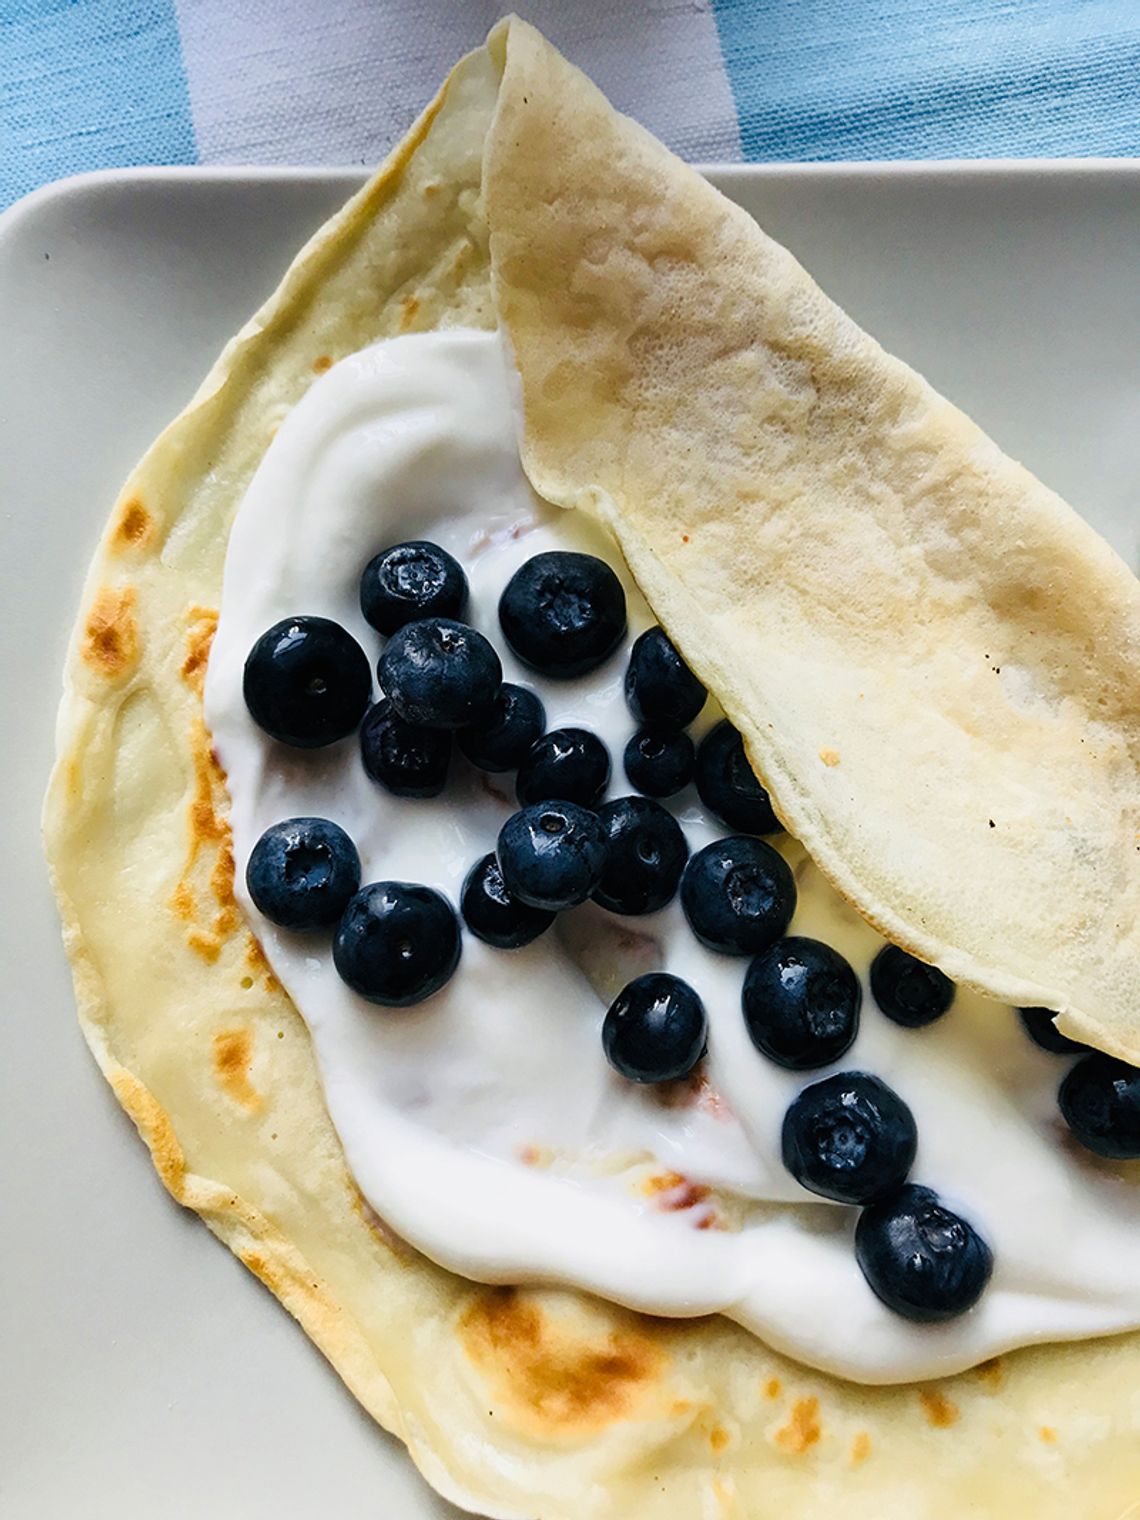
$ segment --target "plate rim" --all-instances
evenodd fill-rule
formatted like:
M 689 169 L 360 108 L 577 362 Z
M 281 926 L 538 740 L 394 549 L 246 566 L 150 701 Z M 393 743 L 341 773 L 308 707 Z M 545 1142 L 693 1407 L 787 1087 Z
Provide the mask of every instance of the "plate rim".
M 899 159 L 881 160 L 698 161 L 691 166 L 718 184 L 834 178 L 847 181 L 892 179 L 965 182 L 975 180 L 1111 179 L 1115 177 L 1140 184 L 1140 157 L 1095 157 Z M 364 184 L 380 165 L 286 165 L 228 164 L 157 165 L 96 168 L 40 185 L 0 211 L 0 240 L 17 235 L 40 211 L 58 202 L 138 185 L 257 184 L 278 182 Z

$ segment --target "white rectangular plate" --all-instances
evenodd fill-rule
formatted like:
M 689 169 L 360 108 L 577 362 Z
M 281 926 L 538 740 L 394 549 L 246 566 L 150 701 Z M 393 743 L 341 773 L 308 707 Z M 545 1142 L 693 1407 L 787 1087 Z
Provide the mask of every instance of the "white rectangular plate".
M 61 661 L 86 566 L 119 484 L 136 457 L 189 397 L 221 345 L 259 304 L 302 241 L 360 182 L 356 171 L 158 170 L 94 175 L 40 192 L 0 218 L 0 571 L 5 634 L 0 654 L 0 737 L 4 758 L 2 944 L 4 1056 L 0 1066 L 0 1511 L 12 1518 L 163 1516 L 163 1520 L 337 1515 L 342 1520 L 454 1516 L 418 1479 L 399 1446 L 374 1428 L 272 1298 L 163 1193 L 144 1151 L 83 1047 L 40 853 L 37 817 L 49 766 Z M 797 254 L 826 290 L 891 350 L 907 359 L 1096 524 L 1135 568 L 1140 558 L 1137 441 L 1140 436 L 1140 162 L 733 167 L 710 176 Z

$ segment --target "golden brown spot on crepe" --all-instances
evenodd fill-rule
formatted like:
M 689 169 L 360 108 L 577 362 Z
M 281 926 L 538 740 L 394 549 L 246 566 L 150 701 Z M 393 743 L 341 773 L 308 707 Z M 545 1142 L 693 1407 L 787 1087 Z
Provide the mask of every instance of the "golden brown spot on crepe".
M 252 976 L 244 975 L 240 981 L 240 985 L 243 990 L 251 990 L 254 984 Z
M 788 1453 L 795 1455 L 802 1455 L 819 1441 L 822 1432 L 818 1416 L 819 1402 L 817 1397 L 810 1396 L 794 1401 L 788 1423 L 777 1430 L 774 1437 L 775 1443 Z
M 230 905 L 220 910 L 215 916 L 213 922 L 213 932 L 222 939 L 228 938 L 240 925 L 240 913 L 235 905 Z
M 691 1401 L 682 1399 L 672 1401 L 669 1407 L 669 1413 L 672 1418 L 679 1418 L 689 1413 L 692 1407 Z
M 192 950 L 209 964 L 215 964 L 219 957 L 221 948 L 221 943 L 215 935 L 195 929 L 189 932 L 187 936 L 187 942 Z
M 333 365 L 334 361 L 331 356 L 325 355 L 321 355 L 316 358 L 312 364 L 313 371 L 318 374 L 322 374 L 328 371 Z
M 190 947 L 210 964 L 217 962 L 223 942 L 240 927 L 241 918 L 233 892 L 235 867 L 229 822 L 216 811 L 215 798 L 224 789 L 225 775 L 212 749 L 204 723 L 197 719 L 191 727 L 190 746 L 194 769 L 194 791 L 188 807 L 189 840 L 186 860 L 181 878 L 172 895 L 171 905 L 181 918 L 194 925 L 187 937 Z M 217 907 L 208 926 L 199 917 L 193 875 L 202 847 L 211 844 L 215 846 L 215 857 L 207 881 Z M 191 613 L 199 623 L 212 623 L 217 617 L 210 609 L 192 608 Z
M 249 1110 L 260 1106 L 262 1099 L 250 1080 L 250 1072 L 253 1056 L 253 1036 L 247 1027 L 218 1032 L 214 1037 L 213 1048 L 215 1073 L 222 1088 L 239 1105 Z
M 1048 1426 L 1043 1426 L 1039 1428 L 1038 1434 L 1041 1441 L 1047 1444 L 1055 1444 L 1058 1438 L 1055 1428 Z
M 399 324 L 399 331 L 404 332 L 408 331 L 415 319 L 421 304 L 417 297 L 409 295 L 402 298 L 400 304 L 401 312 Z
M 996 1356 L 977 1365 L 973 1370 L 973 1374 L 985 1387 L 987 1392 L 993 1394 L 998 1392 L 1004 1384 L 1005 1378 L 1005 1364 L 1002 1356 Z
M 107 1076 L 118 1100 L 133 1122 L 150 1151 L 153 1163 L 163 1184 L 176 1200 L 181 1202 L 186 1168 L 184 1155 L 169 1119 L 161 1106 L 142 1082 L 126 1069 L 117 1066 Z
M 187 869 L 193 864 L 200 847 L 207 842 L 229 841 L 229 823 L 219 816 L 214 805 L 215 787 L 224 787 L 225 776 L 214 754 L 204 722 L 199 719 L 193 723 L 190 740 L 195 777 L 195 790 L 190 806 L 190 856 Z
M 136 596 L 135 587 L 129 586 L 117 589 L 105 587 L 98 592 L 87 619 L 81 653 L 86 663 L 99 674 L 110 680 L 121 679 L 131 672 L 138 663 L 140 649 L 138 632 L 133 613 Z
M 851 1462 L 854 1467 L 862 1464 L 870 1454 L 872 1443 L 868 1432 L 857 1432 L 853 1439 L 851 1450 Z
M 152 519 L 139 498 L 131 497 L 124 502 L 112 532 L 111 547 L 113 552 L 121 552 L 144 545 L 151 535 L 153 526 Z
M 196 845 L 207 841 L 219 839 L 223 836 L 223 827 L 214 810 L 212 800 L 208 795 L 198 795 L 192 802 L 190 808 L 190 824 L 193 839 Z
M 235 870 L 235 865 L 232 847 L 227 829 L 227 836 L 219 848 L 217 859 L 210 878 L 211 889 L 220 907 L 228 910 L 235 902 L 233 890 Z
M 194 605 L 187 609 L 188 630 L 187 639 L 187 654 L 181 667 L 180 676 L 198 696 L 202 696 L 207 663 L 219 616 L 216 609 Z
M 766 1382 L 764 1388 L 764 1393 L 767 1398 L 773 1400 L 779 1397 L 781 1392 L 782 1386 L 779 1378 L 775 1377 L 771 1377 Z
M 259 973 L 269 970 L 269 964 L 260 943 L 253 935 L 249 934 L 247 940 L 245 956 L 246 963 L 255 971 Z
M 728 1431 L 723 1427 L 718 1425 L 711 1430 L 709 1437 L 710 1446 L 714 1452 L 722 1452 L 730 1443 L 731 1437 Z
M 686 544 L 690 542 L 690 536 L 687 534 L 682 534 L 682 542 Z
M 919 1393 L 919 1399 L 925 1416 L 929 1424 L 937 1428 L 946 1428 L 952 1426 L 960 1418 L 957 1406 L 937 1389 L 921 1389 Z
M 840 755 L 836 750 L 829 748 L 822 748 L 819 752 L 819 757 L 823 764 L 832 769 L 840 764 Z
M 533 1298 L 515 1288 L 497 1288 L 479 1292 L 461 1319 L 461 1332 L 467 1353 L 522 1421 L 548 1434 L 591 1431 L 631 1415 L 648 1386 L 660 1375 L 665 1363 L 664 1352 L 633 1328 L 633 1318 L 591 1339 L 556 1324 Z
M 249 934 L 245 954 L 246 963 L 255 971 L 264 976 L 266 990 L 272 993 L 280 989 L 280 984 L 272 971 L 262 948 L 254 936 Z
M 250 1251 L 244 1251 L 240 1253 L 240 1258 L 244 1265 L 268 1287 L 273 1288 L 273 1273 L 268 1263 L 260 1254 Z

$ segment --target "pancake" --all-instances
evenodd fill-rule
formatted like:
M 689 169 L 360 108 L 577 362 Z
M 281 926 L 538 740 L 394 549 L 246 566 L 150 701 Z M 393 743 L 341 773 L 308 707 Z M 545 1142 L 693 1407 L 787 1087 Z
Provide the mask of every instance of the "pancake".
M 1080 519 L 841 314 L 782 249 L 601 97 L 528 26 L 512 20 L 465 60 L 371 182 L 317 234 L 125 484 L 94 562 L 70 650 L 44 829 L 85 1036 L 174 1198 L 193 1210 L 286 1305 L 372 1415 L 400 1437 L 439 1492 L 488 1514 L 552 1517 L 843 1514 L 857 1520 L 1022 1513 L 1113 1520 L 1140 1494 L 1140 1335 L 1028 1349 L 936 1383 L 870 1388 L 800 1367 L 725 1320 L 662 1321 L 558 1289 L 484 1288 L 441 1270 L 391 1234 L 357 1192 L 325 1109 L 305 1023 L 276 982 L 234 899 L 227 791 L 203 721 L 201 696 L 232 518 L 276 428 L 313 382 L 339 359 L 382 337 L 445 326 L 504 327 L 524 388 L 523 462 L 541 496 L 602 518 L 658 616 L 741 730 L 780 814 L 840 890 L 886 934 L 985 994 L 1060 1009 L 1063 1029 L 1134 1061 L 1139 1059 L 1137 785 L 1140 593 L 1125 567 Z

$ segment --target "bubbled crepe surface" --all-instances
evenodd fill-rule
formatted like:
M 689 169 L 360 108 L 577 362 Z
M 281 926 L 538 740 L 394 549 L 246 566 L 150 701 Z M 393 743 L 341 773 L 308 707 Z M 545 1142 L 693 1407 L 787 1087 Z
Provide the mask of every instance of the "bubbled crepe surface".
M 1120 990 L 1136 969 L 1136 913 L 1116 930 L 1118 903 L 1136 902 L 1128 808 L 1135 808 L 1136 592 L 1118 561 L 1072 514 L 828 304 L 790 258 L 603 99 L 529 27 L 513 21 L 462 63 L 374 180 L 319 232 L 126 483 L 93 565 L 68 661 L 45 829 L 85 1036 L 175 1199 L 194 1209 L 297 1318 L 373 1416 L 403 1439 L 429 1481 L 451 1498 L 495 1515 L 559 1517 L 844 1516 L 849 1520 L 929 1520 L 1018 1514 L 1112 1520 L 1140 1494 L 1140 1336 L 1026 1350 L 938 1383 L 869 1389 L 799 1367 L 724 1319 L 666 1323 L 567 1292 L 479 1287 L 438 1268 L 388 1233 L 356 1191 L 323 1104 L 307 1033 L 235 905 L 225 786 L 203 725 L 201 693 L 231 520 L 276 426 L 318 374 L 344 355 L 391 333 L 506 321 L 522 367 L 528 466 L 544 495 L 602 512 L 659 615 L 741 727 L 786 819 L 869 918 L 958 975 L 1005 997 L 1052 992 L 1074 1029 L 1136 1056 L 1135 1022 Z M 993 664 L 1021 662 L 1021 684 L 975 668 L 984 641 Z

